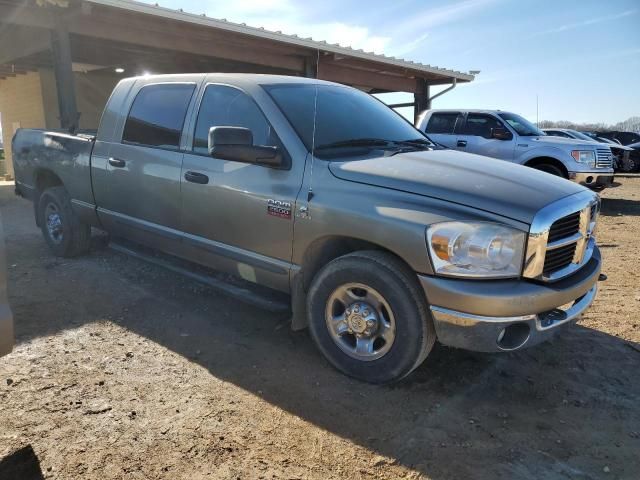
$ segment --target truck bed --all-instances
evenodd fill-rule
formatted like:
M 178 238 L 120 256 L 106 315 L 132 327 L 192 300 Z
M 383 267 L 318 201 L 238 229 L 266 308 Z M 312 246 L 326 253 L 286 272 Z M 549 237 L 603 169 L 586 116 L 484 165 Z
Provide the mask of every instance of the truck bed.
M 75 135 L 57 131 L 38 129 L 19 129 L 14 136 L 12 142 L 12 158 L 15 172 L 17 193 L 27 198 L 33 199 L 37 195 L 43 181 L 53 175 L 58 178 L 68 191 L 74 203 L 94 204 L 91 179 L 91 153 L 93 148 L 95 136 L 91 134 L 83 133 Z

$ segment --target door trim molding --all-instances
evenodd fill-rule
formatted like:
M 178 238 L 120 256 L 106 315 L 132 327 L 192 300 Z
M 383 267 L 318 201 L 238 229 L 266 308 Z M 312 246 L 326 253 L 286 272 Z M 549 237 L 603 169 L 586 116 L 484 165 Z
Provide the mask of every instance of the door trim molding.
M 231 259 L 275 274 L 287 275 L 298 267 L 291 263 L 263 255 L 202 237 L 150 222 L 106 209 L 98 206 L 97 210 L 100 215 L 111 216 L 116 223 L 135 228 L 154 234 L 163 236 L 204 250 L 210 253 Z

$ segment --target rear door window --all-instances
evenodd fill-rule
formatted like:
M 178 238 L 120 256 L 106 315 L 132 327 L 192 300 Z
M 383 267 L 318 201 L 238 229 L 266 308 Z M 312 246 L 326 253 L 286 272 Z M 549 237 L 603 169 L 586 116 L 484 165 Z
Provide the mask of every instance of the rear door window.
M 426 128 L 426 134 L 453 134 L 457 120 L 460 114 L 455 112 L 449 112 L 445 113 L 433 113 L 429 119 Z
M 148 85 L 141 88 L 132 105 L 124 127 L 122 142 L 175 150 L 179 149 L 180 139 L 189 103 L 195 89 L 195 84 L 168 83 Z
M 504 128 L 504 125 L 499 120 L 494 117 L 489 115 L 469 113 L 464 127 L 462 131 L 462 135 L 478 136 L 489 139 L 492 138 L 491 134 L 491 130 L 495 128 Z

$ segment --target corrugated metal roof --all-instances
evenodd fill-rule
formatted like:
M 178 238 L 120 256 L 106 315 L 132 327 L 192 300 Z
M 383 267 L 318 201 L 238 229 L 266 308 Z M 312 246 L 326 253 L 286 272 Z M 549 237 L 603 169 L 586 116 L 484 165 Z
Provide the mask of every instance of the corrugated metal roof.
M 325 41 L 317 41 L 310 38 L 303 38 L 296 35 L 290 35 L 279 32 L 270 31 L 265 29 L 232 22 L 226 20 L 209 17 L 204 14 L 200 15 L 130 0 L 84 0 L 88 3 L 122 9 L 205 26 L 298 46 L 370 61 L 391 65 L 429 74 L 453 78 L 463 81 L 474 81 L 474 75 L 457 71 L 446 69 L 398 58 L 343 46 L 336 44 L 330 44 Z

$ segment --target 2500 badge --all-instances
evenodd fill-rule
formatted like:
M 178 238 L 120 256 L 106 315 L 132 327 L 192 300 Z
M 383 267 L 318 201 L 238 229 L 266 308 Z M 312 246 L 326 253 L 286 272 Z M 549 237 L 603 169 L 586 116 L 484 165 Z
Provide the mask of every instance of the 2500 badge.
M 267 208 L 268 214 L 274 216 L 287 219 L 291 219 L 292 211 L 292 206 L 291 202 L 277 200 L 271 199 L 267 199 Z

